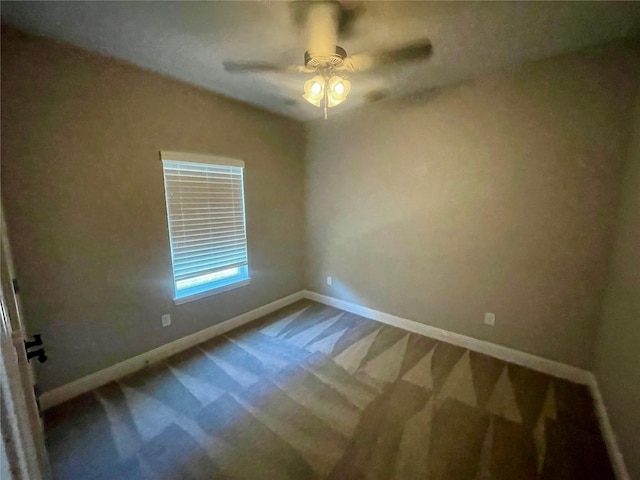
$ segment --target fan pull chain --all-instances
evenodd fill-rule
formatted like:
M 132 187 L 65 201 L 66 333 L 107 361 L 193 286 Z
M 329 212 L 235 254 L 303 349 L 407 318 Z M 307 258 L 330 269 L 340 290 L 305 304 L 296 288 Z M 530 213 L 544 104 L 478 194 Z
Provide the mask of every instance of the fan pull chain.
M 327 88 L 325 85 L 324 91 L 324 119 L 327 120 L 328 118 L 328 101 Z M 327 85 L 326 83 L 324 84 Z

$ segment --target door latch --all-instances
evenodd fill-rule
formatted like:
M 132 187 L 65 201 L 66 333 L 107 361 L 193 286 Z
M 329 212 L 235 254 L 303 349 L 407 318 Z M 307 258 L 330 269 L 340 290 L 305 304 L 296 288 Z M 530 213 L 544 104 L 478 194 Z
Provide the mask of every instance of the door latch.
M 47 359 L 44 348 L 41 348 L 36 350 L 30 351 L 30 349 L 43 345 L 40 333 L 33 336 L 34 339 L 31 341 L 24 341 L 25 349 L 27 356 L 28 362 L 33 358 L 37 358 L 40 363 L 44 363 Z

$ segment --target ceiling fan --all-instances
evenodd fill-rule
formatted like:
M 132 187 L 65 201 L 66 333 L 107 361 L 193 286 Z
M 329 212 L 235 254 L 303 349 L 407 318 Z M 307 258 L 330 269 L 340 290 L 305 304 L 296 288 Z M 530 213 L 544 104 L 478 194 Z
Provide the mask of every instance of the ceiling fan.
M 393 49 L 360 53 L 349 56 L 344 48 L 337 45 L 338 33 L 346 23 L 345 18 L 353 19 L 352 11 L 344 9 L 340 3 L 335 1 L 316 1 L 314 2 L 294 2 L 294 4 L 305 4 L 308 8 L 306 26 L 308 34 L 308 49 L 304 55 L 304 65 L 283 66 L 262 62 L 245 62 L 227 61 L 223 62 L 224 68 L 231 73 L 274 72 L 316 74 L 304 83 L 303 98 L 313 105 L 323 108 L 325 120 L 327 117 L 328 109 L 342 103 L 350 92 L 351 84 L 347 77 L 353 73 L 368 71 L 381 67 L 416 61 L 426 60 L 432 54 L 432 44 L 427 38 Z

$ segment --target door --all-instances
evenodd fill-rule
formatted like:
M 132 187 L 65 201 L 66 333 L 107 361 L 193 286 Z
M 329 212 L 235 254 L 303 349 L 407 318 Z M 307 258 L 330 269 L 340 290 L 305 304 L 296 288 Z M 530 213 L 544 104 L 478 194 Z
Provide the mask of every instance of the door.
M 0 314 L 1 318 L 0 331 L 1 354 L 0 371 L 2 439 L 2 447 L 0 460 L 4 464 L 2 468 L 3 472 L 10 471 L 12 479 L 47 480 L 51 478 L 45 446 L 42 421 L 40 417 L 34 388 L 36 379 L 34 370 L 28 361 L 24 343 L 26 334 L 19 298 L 14 289 L 15 272 L 13 266 L 3 210 L 0 205 Z

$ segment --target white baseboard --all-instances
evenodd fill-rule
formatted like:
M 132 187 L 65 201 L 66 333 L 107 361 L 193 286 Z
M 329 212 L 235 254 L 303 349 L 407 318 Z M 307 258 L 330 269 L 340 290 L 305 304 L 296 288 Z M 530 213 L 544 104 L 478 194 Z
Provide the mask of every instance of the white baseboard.
M 619 448 L 616 436 L 608 414 L 604 400 L 600 391 L 596 376 L 591 372 L 589 386 L 594 402 L 597 417 L 599 422 L 600 430 L 602 434 L 617 480 L 632 480 L 627 470 L 621 450 Z
M 588 385 L 591 383 L 592 374 L 587 370 L 492 343 L 431 326 L 383 312 L 314 292 L 306 290 L 303 295 L 309 299 L 374 320 L 422 335 L 462 347 L 541 372 L 577 383 Z
M 92 390 L 143 368 L 151 364 L 156 363 L 184 350 L 257 319 L 304 298 L 304 290 L 295 293 L 192 334 L 181 338 L 74 381 L 41 394 L 39 398 L 41 409 L 45 410 L 72 398 Z

